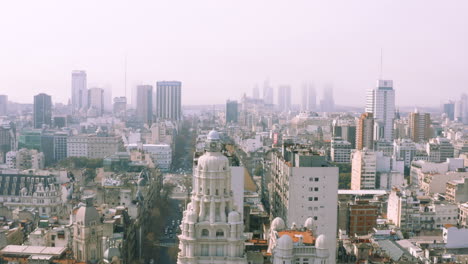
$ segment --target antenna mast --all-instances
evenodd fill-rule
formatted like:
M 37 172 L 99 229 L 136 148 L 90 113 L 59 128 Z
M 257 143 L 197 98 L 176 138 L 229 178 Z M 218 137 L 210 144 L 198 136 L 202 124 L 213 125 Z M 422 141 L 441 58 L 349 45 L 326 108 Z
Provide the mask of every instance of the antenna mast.
M 383 79 L 383 48 L 381 48 L 380 68 L 380 79 Z

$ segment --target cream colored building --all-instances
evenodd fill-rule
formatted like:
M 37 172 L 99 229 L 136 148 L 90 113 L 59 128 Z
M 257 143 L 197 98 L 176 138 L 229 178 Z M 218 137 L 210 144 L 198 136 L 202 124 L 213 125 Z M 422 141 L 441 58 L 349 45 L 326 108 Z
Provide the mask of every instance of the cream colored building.
M 102 248 L 103 227 L 99 213 L 93 205 L 92 198 L 85 199 L 86 205 L 80 207 L 76 212 L 75 220 L 73 224 L 73 252 L 75 259 L 79 262 L 97 262 L 102 260 L 103 256 Z
M 219 134 L 215 131 L 211 131 L 208 135 L 206 143 L 206 152 L 198 160 L 198 164 L 194 171 L 192 195 L 191 200 L 183 214 L 181 229 L 178 259 L 178 264 L 189 264 L 208 263 L 215 264 L 219 263 L 234 264 L 246 264 L 243 232 L 244 228 L 243 221 L 234 203 L 231 184 L 231 172 L 228 159 L 220 152 L 221 148 Z

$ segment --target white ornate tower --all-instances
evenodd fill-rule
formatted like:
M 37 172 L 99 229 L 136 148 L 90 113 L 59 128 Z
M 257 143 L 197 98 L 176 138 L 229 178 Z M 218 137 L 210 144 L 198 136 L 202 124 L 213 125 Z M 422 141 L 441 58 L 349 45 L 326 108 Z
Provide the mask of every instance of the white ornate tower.
M 178 264 L 219 263 L 236 264 L 247 263 L 244 253 L 243 222 L 233 203 L 233 197 L 231 189 L 231 176 L 229 163 L 227 158 L 220 153 L 221 147 L 219 135 L 216 131 L 211 131 L 208 135 L 206 143 L 206 153 L 199 158 L 197 166 L 194 171 L 192 198 L 183 215 L 181 226 L 181 230 L 178 260 Z

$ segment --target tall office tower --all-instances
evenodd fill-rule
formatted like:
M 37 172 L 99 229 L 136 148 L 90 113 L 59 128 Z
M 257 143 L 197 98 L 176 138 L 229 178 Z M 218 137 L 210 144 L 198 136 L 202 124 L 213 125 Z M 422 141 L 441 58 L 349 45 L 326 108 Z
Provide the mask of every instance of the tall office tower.
M 364 150 L 359 150 L 355 151 L 352 155 L 352 163 L 351 186 L 351 190 L 371 189 L 375 189 L 377 184 L 377 157 L 375 152 L 371 150 L 366 149 Z
M 365 148 L 369 149 L 373 149 L 373 145 L 374 141 L 373 139 L 374 129 L 374 121 L 373 114 L 371 113 L 363 113 L 358 120 L 357 124 L 356 133 L 356 149 L 361 150 Z
M 307 109 L 309 111 L 316 111 L 317 106 L 316 105 L 316 93 L 315 88 L 312 84 L 308 83 L 310 84 L 306 84 L 308 92 L 308 96 Z
M 113 108 L 113 112 L 114 116 L 119 117 L 125 117 L 126 113 L 127 103 L 127 98 L 125 97 L 115 97 L 114 100 Z
M 393 125 L 395 113 L 395 92 L 393 88 L 393 80 L 379 80 L 377 88 L 368 91 L 366 102 L 366 113 L 373 113 L 375 121 L 374 135 L 374 139 L 377 140 L 383 139 L 389 141 L 393 141 Z
M 253 87 L 252 94 L 252 98 L 255 99 L 260 99 L 260 94 L 259 87 L 256 85 L 257 86 Z
M 302 87 L 301 107 L 301 111 L 315 111 L 316 109 L 316 94 L 315 89 L 313 85 L 309 83 L 304 83 Z
M 88 104 L 87 103 L 87 76 L 85 71 L 72 71 L 72 98 L 71 96 L 72 106 L 73 112 L 79 111 L 83 108 L 87 108 Z
M 322 112 L 330 112 L 334 111 L 335 106 L 333 92 L 333 88 L 332 86 L 328 86 L 324 88 L 323 93 L 323 98 L 322 98 L 320 107 Z
M 455 103 L 455 110 L 454 112 L 455 120 L 464 124 L 468 124 L 468 95 L 466 94 L 462 94 L 460 100 L 457 100 Z
M 157 118 L 161 119 L 177 121 L 181 120 L 181 82 L 177 81 L 162 81 L 157 83 L 156 100 L 156 114 Z
M 410 138 L 415 142 L 428 141 L 432 136 L 431 125 L 431 121 L 430 114 L 428 113 L 419 113 L 418 111 L 414 111 L 416 112 L 410 113 L 409 120 Z
M 153 87 L 150 85 L 138 85 L 137 88 L 137 100 L 136 111 L 137 119 L 141 122 L 151 124 L 153 120 L 152 100 L 152 96 L 153 92 L 152 93 Z
M 38 129 L 42 129 L 43 125 L 47 125 L 50 127 L 52 124 L 52 105 L 51 96 L 48 95 L 43 93 L 41 93 L 35 96 L 34 97 L 34 128 Z
M 8 97 L 7 95 L 0 95 L 0 116 L 5 116 L 7 115 L 7 111 Z
M 215 131 L 211 131 L 207 136 L 205 152 L 198 160 L 198 164 L 195 168 L 193 178 L 193 188 L 191 201 L 187 206 L 183 216 L 179 238 L 179 245 L 178 264 L 224 263 L 233 264 L 246 264 L 243 233 L 244 229 L 243 220 L 234 203 L 231 181 L 231 171 L 228 160 L 221 152 L 221 145 L 219 134 Z
M 306 85 L 303 85 L 301 89 L 301 111 L 308 111 L 308 90 Z
M 338 167 L 331 166 L 327 161 L 327 157 L 318 155 L 311 150 L 307 151 L 299 146 L 283 146 L 283 152 L 272 152 L 271 169 L 271 182 L 276 183 L 272 185 L 271 212 L 272 216 L 280 217 L 284 220 L 287 226 L 291 226 L 295 223 L 303 223 L 311 216 L 316 227 L 316 233 L 325 235 L 327 238 L 326 246 L 331 254 L 327 263 L 336 263 L 335 258 L 337 230 L 338 176 Z
M 15 150 L 16 146 L 16 130 L 15 125 L 13 122 L 9 122 L 11 123 L 0 124 L 0 163 L 4 163 L 7 152 L 12 151 L 10 150 Z
M 263 99 L 266 105 L 267 104 L 274 104 L 273 94 L 274 92 L 273 87 L 271 87 L 268 81 L 266 81 L 264 82 L 263 91 Z
M 232 123 L 230 122 L 237 123 L 238 121 L 238 102 L 236 101 L 232 101 L 228 100 L 226 103 L 226 124 Z
M 450 102 L 444 104 L 443 107 L 443 113 L 445 113 L 448 119 L 453 121 L 454 120 L 455 108 L 455 102 L 451 101 L 448 101 Z
M 104 90 L 100 88 L 92 88 L 88 90 L 88 112 L 94 112 L 92 113 L 96 115 L 94 116 L 102 116 L 102 115 L 104 111 Z
M 291 107 L 291 87 L 287 85 L 282 85 L 278 87 L 278 107 L 279 111 L 283 112 L 284 111 L 289 111 Z

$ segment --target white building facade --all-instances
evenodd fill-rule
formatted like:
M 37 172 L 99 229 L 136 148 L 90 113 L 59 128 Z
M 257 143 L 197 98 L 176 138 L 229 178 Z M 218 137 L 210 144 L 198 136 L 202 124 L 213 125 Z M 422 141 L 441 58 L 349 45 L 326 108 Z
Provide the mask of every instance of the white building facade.
M 228 159 L 220 151 L 221 149 L 219 135 L 216 131 L 211 131 L 207 138 L 206 153 L 198 159 L 198 164 L 194 171 L 193 188 L 191 200 L 183 214 L 181 229 L 178 260 L 179 264 L 217 263 L 238 264 L 247 264 L 245 254 L 243 232 L 244 227 L 241 215 L 236 209 L 233 199 L 231 188 L 231 173 Z

